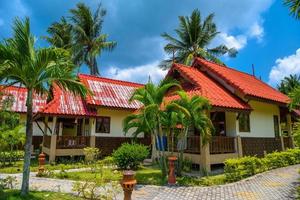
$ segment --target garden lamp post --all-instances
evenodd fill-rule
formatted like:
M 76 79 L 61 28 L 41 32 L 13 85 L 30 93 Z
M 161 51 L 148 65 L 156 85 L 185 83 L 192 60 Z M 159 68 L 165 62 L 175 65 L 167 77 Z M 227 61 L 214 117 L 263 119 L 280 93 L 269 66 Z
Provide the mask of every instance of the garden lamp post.
M 135 174 L 135 172 L 130 170 L 128 171 L 124 171 L 123 174 L 123 180 L 121 181 L 121 185 L 123 189 L 124 193 L 124 200 L 131 200 L 131 198 L 132 192 L 137 182 L 134 176 Z
M 38 175 L 41 175 L 45 170 L 44 166 L 45 164 L 45 154 L 42 152 L 43 153 L 39 154 L 38 162 L 39 161 Z
M 175 156 L 171 156 L 169 157 L 168 158 L 169 164 L 169 168 L 168 183 L 169 185 L 173 185 L 176 184 L 175 169 L 175 162 L 177 159 L 177 157 Z

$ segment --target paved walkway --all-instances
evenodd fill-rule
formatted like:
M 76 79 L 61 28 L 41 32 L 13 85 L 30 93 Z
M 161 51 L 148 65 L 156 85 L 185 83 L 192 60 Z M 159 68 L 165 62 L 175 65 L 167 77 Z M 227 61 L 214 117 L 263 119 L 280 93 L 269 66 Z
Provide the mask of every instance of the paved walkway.
M 134 193 L 134 199 L 153 200 L 286 200 L 295 199 L 296 188 L 298 180 L 300 177 L 298 173 L 300 165 L 296 165 L 278 169 L 263 173 L 242 181 L 226 185 L 209 187 L 163 187 L 145 186 L 139 187 Z
M 295 189 L 297 185 L 297 182 L 300 177 L 298 173 L 300 165 L 295 165 L 284 168 L 281 168 L 257 175 L 248 179 L 239 182 L 221 186 L 205 187 L 171 187 L 163 186 L 165 187 L 153 186 L 138 186 L 133 195 L 133 199 L 144 200 L 286 200 L 295 199 Z M 30 184 L 31 189 L 42 191 L 44 190 L 51 191 L 69 193 L 73 193 L 72 188 L 74 181 L 66 180 L 43 178 L 35 177 L 35 173 L 31 173 Z M 20 188 L 21 174 L 14 174 L 10 176 L 15 176 L 19 182 L 15 186 L 15 188 Z M 0 174 L 0 179 L 7 176 L 10 174 Z M 122 194 L 119 194 L 118 199 L 123 199 Z

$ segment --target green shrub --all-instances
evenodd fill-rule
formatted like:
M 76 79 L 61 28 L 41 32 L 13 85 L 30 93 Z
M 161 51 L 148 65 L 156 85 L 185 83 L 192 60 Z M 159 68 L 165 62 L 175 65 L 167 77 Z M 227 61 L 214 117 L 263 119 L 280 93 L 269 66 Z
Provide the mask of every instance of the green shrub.
M 146 146 L 139 144 L 132 144 L 124 143 L 123 145 L 113 152 L 112 156 L 114 159 L 117 165 L 120 169 L 137 169 L 140 164 L 141 163 L 142 163 L 144 159 L 146 159 L 149 154 L 149 150 Z
M 1 166 L 6 166 L 8 164 L 12 164 L 12 162 L 15 162 L 23 158 L 24 158 L 24 151 L 12 151 L 10 152 L 0 152 L 0 166 L 3 165 Z
M 300 149 L 291 149 L 281 152 L 276 152 L 268 154 L 263 158 L 258 158 L 254 156 L 248 156 L 241 158 L 233 159 L 229 159 L 225 161 L 224 174 L 225 172 L 226 180 L 229 182 L 237 181 L 242 179 L 265 171 L 270 169 L 274 169 L 290 165 L 299 164 L 300 162 Z

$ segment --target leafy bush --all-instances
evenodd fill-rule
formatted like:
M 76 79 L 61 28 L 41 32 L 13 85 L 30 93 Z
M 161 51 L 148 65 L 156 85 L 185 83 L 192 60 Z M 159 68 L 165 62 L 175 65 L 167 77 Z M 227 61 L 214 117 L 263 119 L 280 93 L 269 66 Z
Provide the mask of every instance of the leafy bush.
M 146 146 L 139 144 L 132 144 L 124 143 L 123 145 L 113 152 L 112 156 L 114 159 L 117 165 L 120 169 L 137 169 L 140 164 L 141 163 L 142 163 L 144 159 L 146 159 L 149 154 L 149 150 Z
M 9 152 L 0 152 L 0 165 L 5 166 L 7 165 L 5 164 L 12 164 L 12 162 L 15 162 L 23 158 L 24 158 L 24 151 L 13 151 Z
M 94 163 L 98 157 L 100 153 L 100 150 L 97 148 L 89 147 L 87 147 L 83 149 L 84 151 L 85 158 L 85 162 L 89 164 Z
M 233 159 L 229 159 L 225 161 L 225 166 L 224 170 L 227 181 L 231 182 L 240 180 L 247 177 L 263 172 L 270 169 L 274 169 L 290 165 L 299 164 L 300 162 L 300 149 L 290 149 L 283 152 L 276 152 L 268 154 L 263 158 L 258 158 L 254 156 L 249 156 L 241 158 Z

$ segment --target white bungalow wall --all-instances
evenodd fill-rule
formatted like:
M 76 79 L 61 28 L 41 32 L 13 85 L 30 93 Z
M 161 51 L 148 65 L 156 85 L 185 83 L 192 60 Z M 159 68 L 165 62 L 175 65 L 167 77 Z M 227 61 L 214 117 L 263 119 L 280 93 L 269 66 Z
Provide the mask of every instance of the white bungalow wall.
M 123 131 L 123 121 L 128 115 L 132 114 L 132 111 L 128 110 L 113 109 L 107 108 L 98 108 L 97 111 L 97 115 L 100 116 L 110 117 L 110 133 L 97 133 L 95 132 L 96 126 L 96 122 L 94 121 L 92 122 L 91 129 L 91 134 L 99 137 L 132 137 L 132 134 L 133 130 L 130 130 L 128 134 L 125 136 L 124 132 Z M 143 137 L 142 133 L 139 137 Z
M 277 115 L 280 121 L 280 110 L 278 105 L 261 102 L 255 101 L 250 101 L 249 103 L 253 110 L 250 114 L 250 132 L 239 132 L 238 125 L 238 121 L 236 121 L 237 133 L 242 137 L 275 137 L 274 123 L 273 118 L 274 115 Z M 279 130 L 281 133 L 280 127 L 279 125 Z

